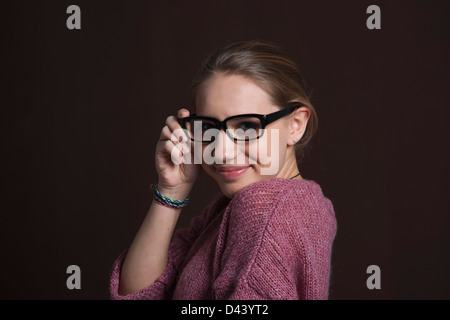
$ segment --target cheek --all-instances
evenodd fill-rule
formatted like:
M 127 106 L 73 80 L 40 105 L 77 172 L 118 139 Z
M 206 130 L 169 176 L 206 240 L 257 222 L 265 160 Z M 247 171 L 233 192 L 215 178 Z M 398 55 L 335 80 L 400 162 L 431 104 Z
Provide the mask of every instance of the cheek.
M 272 157 L 275 153 L 279 154 L 283 152 L 286 148 L 288 139 L 287 136 L 282 129 L 275 128 L 275 129 L 266 130 L 265 134 L 261 138 L 257 140 L 257 150 L 259 150 L 258 157 L 259 159 L 262 156 Z

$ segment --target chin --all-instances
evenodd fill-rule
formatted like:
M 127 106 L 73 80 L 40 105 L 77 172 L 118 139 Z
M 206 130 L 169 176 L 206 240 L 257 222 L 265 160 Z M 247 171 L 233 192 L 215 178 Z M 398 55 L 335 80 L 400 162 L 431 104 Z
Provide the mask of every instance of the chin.
M 227 197 L 231 199 L 235 196 L 234 195 L 243 187 L 236 187 L 228 185 L 229 184 L 224 185 L 219 183 L 219 186 L 223 194 Z
M 253 167 L 254 166 L 250 166 L 248 170 L 240 177 L 233 179 L 227 179 L 220 174 L 218 172 L 214 166 L 205 166 L 204 169 L 210 177 L 214 179 L 218 185 L 223 194 L 227 197 L 231 199 L 239 190 L 248 185 L 259 180 L 255 175 L 255 171 Z
M 246 175 L 233 180 L 227 180 L 222 177 L 216 172 L 214 178 L 221 190 L 224 195 L 229 198 L 233 198 L 236 193 L 243 188 L 259 180 L 261 180 L 254 176 L 252 168 L 250 168 L 249 172 L 246 173 Z

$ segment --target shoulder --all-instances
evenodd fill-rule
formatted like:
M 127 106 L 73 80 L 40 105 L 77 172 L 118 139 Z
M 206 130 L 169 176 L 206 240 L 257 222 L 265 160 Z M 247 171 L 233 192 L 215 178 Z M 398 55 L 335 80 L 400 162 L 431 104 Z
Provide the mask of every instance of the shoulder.
M 292 180 L 277 178 L 271 178 L 254 183 L 243 188 L 237 193 L 229 204 L 230 208 L 230 232 L 239 237 L 261 239 L 271 236 L 280 236 L 287 237 L 291 233 L 302 233 L 306 238 L 310 235 L 314 238 L 319 235 L 329 234 L 331 237 L 336 231 L 336 220 L 333 206 L 331 201 L 325 197 L 320 186 L 314 181 L 305 179 L 301 180 Z
M 325 197 L 319 184 L 312 180 L 305 179 L 299 180 L 291 180 L 279 178 L 272 178 L 259 181 L 249 185 L 239 190 L 230 202 L 231 208 L 238 212 L 259 211 L 264 210 L 268 212 L 276 211 L 280 209 L 287 209 L 286 214 L 293 213 L 293 210 L 300 210 L 319 211 L 334 216 L 334 209 L 330 200 Z
M 324 196 L 323 195 L 321 188 L 319 184 L 312 180 L 307 179 L 297 180 L 292 180 L 280 178 L 269 178 L 271 179 L 266 179 L 247 185 L 237 192 L 232 201 L 238 201 L 242 198 L 250 195 L 266 197 L 275 197 L 279 195 L 289 195 L 293 193 L 300 194 L 307 194 L 318 197 Z

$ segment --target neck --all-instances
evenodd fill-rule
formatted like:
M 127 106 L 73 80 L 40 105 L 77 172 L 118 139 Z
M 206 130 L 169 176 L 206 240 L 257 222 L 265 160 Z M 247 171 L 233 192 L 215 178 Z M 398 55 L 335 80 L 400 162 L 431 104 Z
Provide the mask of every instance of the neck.
M 286 179 L 299 180 L 303 179 L 300 173 L 300 176 L 297 161 L 295 156 L 293 155 L 292 155 L 287 158 L 283 167 L 277 175 L 277 177 Z

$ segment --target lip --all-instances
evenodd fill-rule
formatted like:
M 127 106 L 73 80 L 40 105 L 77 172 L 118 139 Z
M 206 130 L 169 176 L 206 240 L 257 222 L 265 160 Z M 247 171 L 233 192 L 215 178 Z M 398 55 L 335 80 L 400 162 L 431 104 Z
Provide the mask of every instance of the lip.
M 216 167 L 216 171 L 224 178 L 230 180 L 230 179 L 234 179 L 244 174 L 250 167 L 251 166 L 223 166 L 219 167 Z

